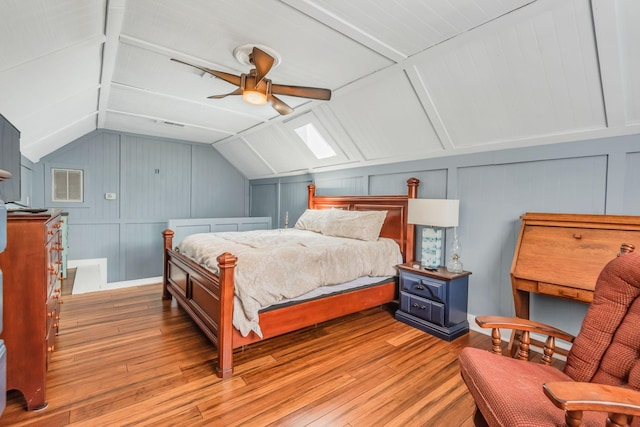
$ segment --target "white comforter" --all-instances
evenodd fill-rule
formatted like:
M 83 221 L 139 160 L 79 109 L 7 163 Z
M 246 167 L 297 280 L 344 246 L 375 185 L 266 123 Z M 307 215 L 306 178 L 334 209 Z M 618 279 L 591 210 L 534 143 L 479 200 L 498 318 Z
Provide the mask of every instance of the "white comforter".
M 240 232 L 206 233 L 187 236 L 179 244 L 180 252 L 212 270 L 217 271 L 217 257 L 224 252 L 229 252 L 238 257 L 237 266 L 234 273 L 235 285 L 233 324 L 245 337 L 252 329 L 262 338 L 257 311 L 283 300 L 297 297 L 319 287 L 347 282 L 363 276 L 396 276 L 396 266 L 401 256 L 398 245 L 391 239 L 381 238 L 374 242 L 370 242 L 346 238 L 332 237 L 309 231 L 294 229 L 277 229 Z

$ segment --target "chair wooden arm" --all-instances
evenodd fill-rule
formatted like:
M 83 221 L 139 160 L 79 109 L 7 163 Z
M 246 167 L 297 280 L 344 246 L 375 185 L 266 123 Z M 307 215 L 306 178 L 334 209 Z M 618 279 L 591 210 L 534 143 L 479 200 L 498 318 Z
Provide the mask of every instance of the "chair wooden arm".
M 566 423 L 570 426 L 579 426 L 582 418 L 582 411 L 589 411 L 608 412 L 607 426 L 626 426 L 631 420 L 631 416 L 640 416 L 640 391 L 627 388 L 592 383 L 578 382 L 551 382 L 542 385 L 545 395 L 553 402 L 555 406 L 566 411 Z
M 502 354 L 501 339 L 500 329 L 511 329 L 517 331 L 521 331 L 520 346 L 518 354 L 518 358 L 524 360 L 528 360 L 529 356 L 529 348 L 531 343 L 530 336 L 531 332 L 543 334 L 547 336 L 543 351 L 542 363 L 550 365 L 552 361 L 552 357 L 555 350 L 555 338 L 561 339 L 570 343 L 574 342 L 575 336 L 552 326 L 522 318 L 499 316 L 477 316 L 475 320 L 478 325 L 483 328 L 492 328 L 492 351 L 497 354 Z

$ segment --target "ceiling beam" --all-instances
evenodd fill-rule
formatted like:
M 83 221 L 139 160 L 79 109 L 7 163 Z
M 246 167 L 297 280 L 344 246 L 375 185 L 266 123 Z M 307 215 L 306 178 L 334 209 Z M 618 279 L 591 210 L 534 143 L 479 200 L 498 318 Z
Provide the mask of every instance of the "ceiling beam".
M 100 80 L 101 90 L 100 88 L 98 103 L 97 128 L 103 128 L 106 121 L 106 114 L 110 91 L 117 54 L 119 38 L 123 23 L 126 0 L 108 0 L 105 15 L 105 35 L 106 39 L 103 46 L 101 75 Z
M 370 34 L 350 23 L 310 0 L 281 0 L 282 2 L 320 22 L 325 25 L 341 33 L 377 53 L 397 63 L 406 60 L 409 55 L 392 47 Z

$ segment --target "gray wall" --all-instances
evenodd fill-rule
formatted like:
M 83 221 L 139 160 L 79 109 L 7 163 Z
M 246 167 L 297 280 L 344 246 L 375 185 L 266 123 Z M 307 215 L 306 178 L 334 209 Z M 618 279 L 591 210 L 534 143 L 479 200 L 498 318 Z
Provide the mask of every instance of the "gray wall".
M 460 217 L 459 236 L 462 247 L 462 259 L 465 270 L 471 271 L 469 295 L 469 313 L 473 315 L 486 314 L 514 315 L 513 301 L 509 274 L 520 224 L 519 216 L 527 212 L 551 212 L 640 215 L 640 135 L 620 137 L 483 153 L 401 163 L 269 180 L 251 180 L 252 202 L 264 206 L 259 215 L 272 216 L 282 225 L 283 211 L 289 210 L 289 222 L 291 227 L 306 205 L 306 183 L 315 181 L 318 194 L 402 194 L 406 192 L 406 179 L 416 177 L 421 180 L 419 198 L 460 198 Z M 577 333 L 587 305 L 534 294 L 531 305 L 533 319 L 553 324 L 573 333 Z M 301 192 L 296 195 L 289 189 Z
M 249 189 L 247 180 L 211 146 L 103 130 L 93 132 L 50 154 L 31 166 L 33 191 L 31 206 L 63 207 L 69 214 L 69 260 L 107 258 L 107 281 L 112 282 L 158 276 L 162 275 L 162 232 L 166 227 L 168 219 L 212 217 L 236 217 L 249 215 Z M 84 201 L 80 203 L 55 203 L 51 201 L 51 171 L 54 167 L 84 170 Z M 105 200 L 105 193 L 116 193 L 116 200 Z

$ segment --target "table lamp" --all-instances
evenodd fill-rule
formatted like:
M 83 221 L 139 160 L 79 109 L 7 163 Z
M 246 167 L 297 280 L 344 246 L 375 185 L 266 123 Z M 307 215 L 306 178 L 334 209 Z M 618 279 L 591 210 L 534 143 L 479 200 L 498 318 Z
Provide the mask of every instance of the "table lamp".
M 424 226 L 422 230 L 422 241 L 421 262 L 424 268 L 430 270 L 434 270 L 440 267 L 442 257 L 443 237 L 443 228 L 458 227 L 459 205 L 459 200 L 445 199 L 409 199 L 408 204 L 408 223 Z

